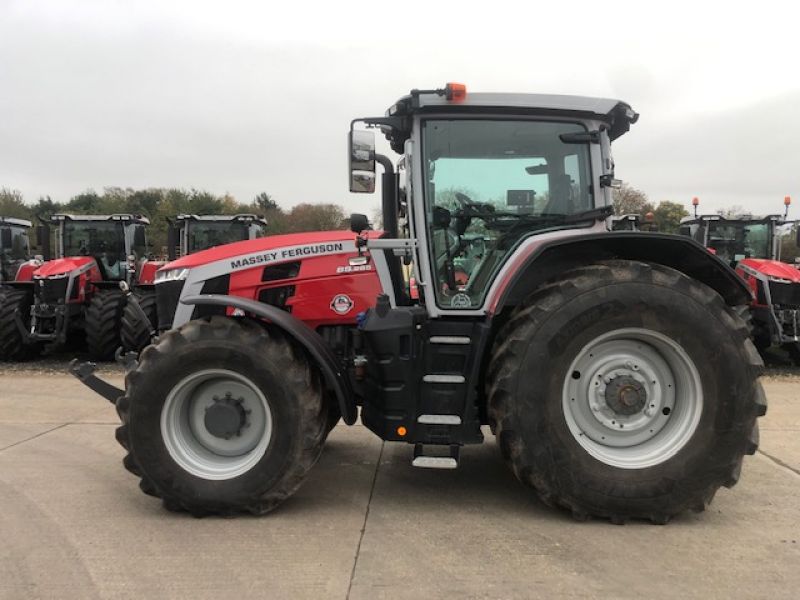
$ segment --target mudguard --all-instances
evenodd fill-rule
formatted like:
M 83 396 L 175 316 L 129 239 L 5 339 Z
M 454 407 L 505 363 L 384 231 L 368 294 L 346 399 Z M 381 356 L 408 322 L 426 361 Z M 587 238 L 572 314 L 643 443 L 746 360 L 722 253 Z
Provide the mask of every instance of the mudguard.
M 337 398 L 343 421 L 349 425 L 355 424 L 357 417 L 357 411 L 354 396 L 348 379 L 332 350 L 318 334 L 304 323 L 280 308 L 250 299 L 226 295 L 208 294 L 189 296 L 180 300 L 185 305 L 208 305 L 232 307 L 259 317 L 278 327 L 295 340 L 309 353 L 321 370 L 326 382 Z
M 514 305 L 520 302 L 539 286 L 566 270 L 588 264 L 594 260 L 613 259 L 635 260 L 660 264 L 677 270 L 711 287 L 731 306 L 749 304 L 752 298 L 751 290 L 729 265 L 707 251 L 705 247 L 689 238 L 677 235 L 649 232 L 618 231 L 566 236 L 552 239 L 528 246 L 527 251 L 513 258 L 515 265 L 501 285 L 490 306 L 490 314 L 497 314 L 506 306 Z

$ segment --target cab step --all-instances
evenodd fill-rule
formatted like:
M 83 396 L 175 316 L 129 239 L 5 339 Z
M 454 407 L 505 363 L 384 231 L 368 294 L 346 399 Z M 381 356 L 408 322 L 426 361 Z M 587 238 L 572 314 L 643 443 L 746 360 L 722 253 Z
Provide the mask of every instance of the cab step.
M 421 444 L 415 444 L 414 449 L 414 455 L 412 461 L 412 466 L 423 468 L 450 469 L 458 468 L 460 447 L 456 445 L 444 446 L 429 446 L 425 447 Z M 425 454 L 426 447 L 429 452 L 434 448 L 438 449 L 434 453 Z M 442 454 L 442 450 L 446 450 L 449 454 Z

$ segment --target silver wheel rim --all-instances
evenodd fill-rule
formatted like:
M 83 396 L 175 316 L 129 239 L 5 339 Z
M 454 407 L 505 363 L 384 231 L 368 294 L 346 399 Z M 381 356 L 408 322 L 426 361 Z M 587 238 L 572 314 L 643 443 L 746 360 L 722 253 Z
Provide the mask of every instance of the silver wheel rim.
M 225 480 L 240 476 L 248 471 L 264 456 L 272 435 L 272 418 L 267 398 L 251 380 L 236 372 L 220 369 L 210 369 L 197 372 L 181 380 L 169 393 L 162 408 L 160 423 L 162 438 L 171 457 L 181 468 L 198 477 L 210 480 Z M 231 406 L 236 417 L 241 416 L 241 421 L 236 423 L 238 431 L 224 438 L 207 427 L 209 408 L 221 404 Z
M 699 373 L 693 361 L 681 346 L 661 333 L 641 328 L 624 328 L 603 334 L 584 346 L 567 371 L 563 387 L 562 406 L 568 428 L 578 443 L 594 458 L 608 465 L 626 469 L 642 469 L 662 463 L 678 453 L 692 437 L 700 420 L 703 406 L 703 392 Z

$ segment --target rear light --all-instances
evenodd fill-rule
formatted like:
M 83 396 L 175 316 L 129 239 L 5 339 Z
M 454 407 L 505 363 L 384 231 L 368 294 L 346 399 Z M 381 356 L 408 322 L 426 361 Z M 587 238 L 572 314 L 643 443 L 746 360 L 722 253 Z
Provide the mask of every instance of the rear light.
M 466 85 L 459 83 L 448 83 L 445 88 L 445 96 L 448 101 L 459 102 L 465 100 L 466 96 Z

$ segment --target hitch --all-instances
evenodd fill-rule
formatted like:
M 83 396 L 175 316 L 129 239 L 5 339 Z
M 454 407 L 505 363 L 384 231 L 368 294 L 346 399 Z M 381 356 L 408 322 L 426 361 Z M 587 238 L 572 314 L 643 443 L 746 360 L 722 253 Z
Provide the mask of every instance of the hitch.
M 125 391 L 120 389 L 115 386 L 110 384 L 99 378 L 94 374 L 98 364 L 89 361 L 81 362 L 77 359 L 73 359 L 69 365 L 69 372 L 86 386 L 110 402 L 115 405 L 118 399 L 125 395 Z

